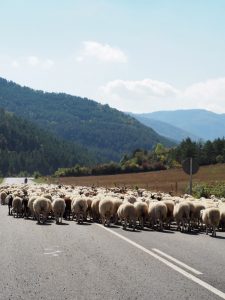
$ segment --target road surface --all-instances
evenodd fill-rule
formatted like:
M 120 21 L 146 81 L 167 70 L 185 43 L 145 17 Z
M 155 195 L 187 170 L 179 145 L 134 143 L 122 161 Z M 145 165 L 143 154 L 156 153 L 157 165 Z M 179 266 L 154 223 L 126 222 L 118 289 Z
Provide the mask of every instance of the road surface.
M 2 184 L 6 184 L 10 185 L 15 184 L 23 184 L 25 180 L 25 177 L 17 178 L 12 177 L 10 178 L 5 178 L 2 183 Z M 33 178 L 27 178 L 28 180 L 29 181 L 26 183 L 31 184 L 33 183 L 32 179 L 33 181 Z
M 150 230 L 138 231 L 123 231 L 121 227 L 115 226 L 109 229 L 97 224 L 78 225 L 73 221 L 68 221 L 63 225 L 57 225 L 51 222 L 46 225 L 37 225 L 35 221 L 7 216 L 7 206 L 0 206 L 0 299 L 8 300 L 27 299 L 67 300 L 94 299 L 161 299 L 202 299 L 225 299 L 225 233 L 218 232 L 218 238 L 213 238 L 204 234 L 183 234 L 175 231 L 155 232 Z

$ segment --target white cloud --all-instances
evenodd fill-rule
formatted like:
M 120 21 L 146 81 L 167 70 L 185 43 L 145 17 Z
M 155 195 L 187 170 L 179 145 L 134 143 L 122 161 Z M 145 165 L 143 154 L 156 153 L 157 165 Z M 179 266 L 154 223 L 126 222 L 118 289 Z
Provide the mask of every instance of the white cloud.
M 50 59 L 47 59 L 42 62 L 42 67 L 45 69 L 51 69 L 54 65 L 54 61 Z
M 29 65 L 34 67 L 39 65 L 40 63 L 40 61 L 38 57 L 34 56 L 29 56 L 28 58 L 27 56 L 27 61 Z
M 76 56 L 76 61 L 78 62 L 82 62 L 83 61 L 83 57 L 82 56 L 78 56 L 77 58 Z
M 154 80 L 150 79 L 145 79 L 138 81 L 132 81 L 118 80 L 112 81 L 108 83 L 104 86 L 100 87 L 100 93 L 106 101 L 108 101 L 112 106 L 125 111 L 143 111 L 151 109 L 152 110 L 157 110 L 158 103 L 163 100 L 164 102 L 169 104 L 171 99 L 177 98 L 179 91 L 171 85 L 167 83 Z
M 211 79 L 207 81 L 194 84 L 182 90 L 179 90 L 175 87 L 167 83 L 150 79 L 146 79 L 138 81 L 133 81 L 117 80 L 109 82 L 104 86 L 100 87 L 99 92 L 99 97 L 104 99 L 104 103 L 108 103 L 114 107 L 124 111 L 143 112 L 148 112 L 160 110 L 167 110 L 199 108 L 204 108 L 219 113 L 225 111 L 224 105 L 225 101 L 225 78 L 220 78 L 216 79 Z
M 13 62 L 12 60 L 11 66 L 14 68 L 18 68 L 20 65 L 18 61 L 14 60 Z
M 113 47 L 107 44 L 103 44 L 93 41 L 87 41 L 83 42 L 83 48 L 80 55 L 75 59 L 79 62 L 80 62 L 89 57 L 94 58 L 100 61 L 105 62 L 107 62 L 126 63 L 128 59 L 126 55 L 122 50 L 117 47 Z
M 215 79 L 210 79 L 204 82 L 202 82 L 196 83 L 186 88 L 183 93 L 182 96 L 183 99 L 189 99 L 194 102 L 193 103 L 197 101 L 199 106 L 201 106 L 207 108 L 207 109 L 219 112 L 224 111 L 225 97 L 225 78 L 219 78 Z

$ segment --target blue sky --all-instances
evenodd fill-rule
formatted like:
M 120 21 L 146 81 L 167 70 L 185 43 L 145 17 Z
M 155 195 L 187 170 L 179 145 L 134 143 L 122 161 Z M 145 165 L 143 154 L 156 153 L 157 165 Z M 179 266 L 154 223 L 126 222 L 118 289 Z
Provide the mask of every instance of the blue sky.
M 93 99 L 125 111 L 144 112 L 185 108 L 202 108 L 225 113 L 225 1 L 221 0 L 111 0 L 84 0 L 80 1 L 64 0 L 8 0 L 1 1 L 0 8 L 0 76 L 34 88 L 49 91 L 60 91 Z

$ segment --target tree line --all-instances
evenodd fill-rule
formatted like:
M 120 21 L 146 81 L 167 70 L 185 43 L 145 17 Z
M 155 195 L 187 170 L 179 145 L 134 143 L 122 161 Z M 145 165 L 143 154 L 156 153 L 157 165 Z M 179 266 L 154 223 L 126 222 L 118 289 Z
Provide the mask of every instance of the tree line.
M 159 143 L 151 150 L 149 151 L 141 149 L 137 149 L 130 154 L 125 154 L 122 158 L 119 163 L 112 162 L 103 164 L 99 164 L 93 167 L 81 166 L 78 164 L 71 168 L 60 168 L 53 174 L 56 176 L 79 176 L 102 175 L 122 174 L 124 173 L 157 171 L 162 170 L 181 167 L 182 161 L 188 157 L 194 157 L 200 165 L 207 165 L 219 163 L 225 163 L 225 138 L 221 139 L 219 138 L 213 141 L 205 141 L 207 142 L 200 141 L 198 142 L 192 141 L 189 137 L 181 142 L 178 146 L 170 149 Z

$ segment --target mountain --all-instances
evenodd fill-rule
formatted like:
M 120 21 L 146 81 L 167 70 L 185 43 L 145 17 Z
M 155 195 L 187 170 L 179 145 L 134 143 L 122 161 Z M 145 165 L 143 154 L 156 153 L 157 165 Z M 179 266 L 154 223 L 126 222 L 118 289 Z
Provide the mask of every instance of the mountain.
M 191 133 L 196 136 L 204 140 L 213 140 L 219 137 L 222 138 L 225 136 L 225 114 L 219 114 L 205 110 L 201 109 L 193 109 L 191 110 L 187 110 L 165 111 L 160 111 L 151 113 L 147 113 L 139 115 L 139 116 L 165 122 L 169 124 Z
M 86 147 L 96 156 L 98 161 L 120 160 L 122 155 L 130 152 L 137 148 L 151 149 L 156 143 L 161 143 L 167 146 L 174 146 L 173 142 L 159 135 L 153 130 L 145 126 L 133 118 L 115 109 L 110 108 L 108 105 L 102 105 L 86 98 L 82 98 L 62 93 L 49 93 L 41 91 L 36 91 L 30 88 L 24 87 L 10 81 L 0 78 L 0 107 L 1 107 L 31 121 L 57 135 L 57 136 L 70 141 L 78 143 Z
M 177 142 L 177 143 L 180 142 L 188 137 L 189 137 L 193 140 L 199 140 L 200 138 L 194 135 L 193 134 L 179 128 L 168 123 L 154 119 L 146 117 L 144 117 L 140 114 L 130 114 L 134 117 L 140 122 L 145 125 L 152 128 L 154 130 L 159 134 Z
M 33 172 L 38 171 L 43 174 L 51 174 L 60 167 L 73 166 L 78 163 L 81 164 L 91 164 L 92 162 L 89 154 L 83 147 L 59 140 L 52 135 L 39 128 L 35 125 L 29 122 L 17 117 L 12 113 L 6 112 L 2 109 L 0 109 L 0 170 L 1 176 L 9 176 L 16 175 L 23 171 L 33 175 Z

